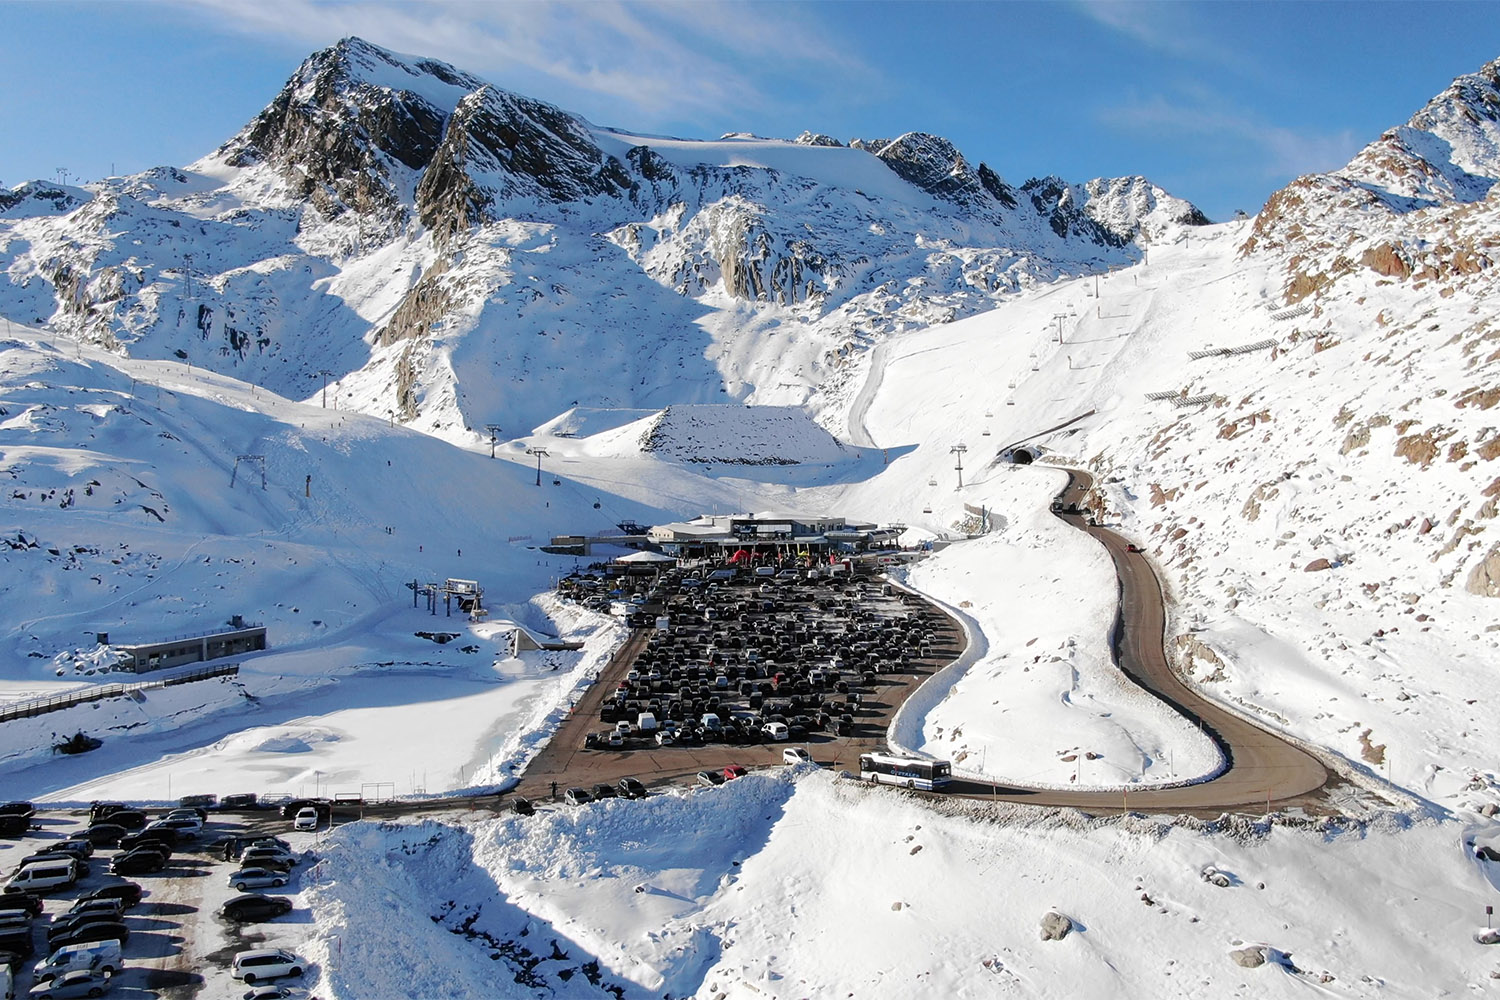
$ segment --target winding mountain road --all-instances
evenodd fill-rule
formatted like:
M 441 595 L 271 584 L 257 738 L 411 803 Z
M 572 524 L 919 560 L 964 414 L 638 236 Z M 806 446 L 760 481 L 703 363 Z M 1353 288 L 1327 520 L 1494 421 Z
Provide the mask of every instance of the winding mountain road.
M 1107 528 L 1089 524 L 1085 516 L 1065 513 L 1058 516 L 1103 543 L 1115 563 L 1120 589 L 1120 606 L 1115 645 L 1119 666 L 1131 680 L 1172 707 L 1214 740 L 1226 760 L 1224 769 L 1212 780 L 1171 788 L 1142 787 L 1107 791 L 1032 789 L 970 781 L 956 781 L 949 787 L 951 793 L 1040 805 L 1074 807 L 1092 812 L 1129 809 L 1143 811 L 1206 812 L 1257 805 L 1319 805 L 1330 774 L 1315 757 L 1253 722 L 1232 713 L 1188 688 L 1172 671 L 1165 652 L 1165 609 L 1161 586 L 1146 556 L 1131 550 L 1127 540 Z M 1059 496 L 1065 507 L 1080 503 L 1093 483 L 1090 475 L 1078 470 L 1068 470 L 1069 484 Z

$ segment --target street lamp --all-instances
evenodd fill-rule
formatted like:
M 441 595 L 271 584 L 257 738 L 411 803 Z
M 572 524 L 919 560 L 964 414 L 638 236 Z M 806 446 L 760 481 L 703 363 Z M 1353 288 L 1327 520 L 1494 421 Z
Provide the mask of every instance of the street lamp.
M 542 458 L 548 457 L 549 453 L 547 449 L 539 447 L 526 448 L 526 454 L 533 455 L 537 458 L 537 469 L 536 486 L 540 487 L 541 483 L 541 472 Z

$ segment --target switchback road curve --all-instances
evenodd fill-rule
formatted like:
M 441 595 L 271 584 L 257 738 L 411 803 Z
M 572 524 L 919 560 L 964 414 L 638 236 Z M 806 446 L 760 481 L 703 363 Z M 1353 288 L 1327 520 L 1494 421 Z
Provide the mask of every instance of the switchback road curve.
M 1034 789 L 959 780 L 949 787 L 952 793 L 1046 806 L 1073 807 L 1090 811 L 1208 812 L 1280 805 L 1317 806 L 1330 774 L 1314 756 L 1254 723 L 1227 710 L 1187 687 L 1171 669 L 1165 650 L 1165 603 L 1159 581 L 1145 554 L 1130 551 L 1129 541 L 1105 527 L 1090 524 L 1084 515 L 1063 513 L 1058 516 L 1098 540 L 1112 556 L 1119 582 L 1120 604 L 1115 640 L 1118 665 L 1130 680 L 1162 700 L 1213 739 L 1225 758 L 1225 768 L 1212 779 L 1181 787 L 1157 788 L 1148 785 L 1106 791 Z M 1059 497 L 1066 508 L 1080 503 L 1092 485 L 1092 477 L 1079 470 L 1066 470 L 1070 481 Z

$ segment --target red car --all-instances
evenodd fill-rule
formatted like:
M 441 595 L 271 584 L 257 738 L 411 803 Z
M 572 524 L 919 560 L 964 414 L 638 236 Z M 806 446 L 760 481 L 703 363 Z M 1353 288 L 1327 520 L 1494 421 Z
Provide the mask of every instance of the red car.
M 747 775 L 746 769 L 739 765 L 729 765 L 724 768 L 722 773 L 726 781 L 735 779 Z
M 1142 551 L 1141 547 L 1133 542 L 1126 545 L 1127 552 L 1136 553 L 1141 553 Z

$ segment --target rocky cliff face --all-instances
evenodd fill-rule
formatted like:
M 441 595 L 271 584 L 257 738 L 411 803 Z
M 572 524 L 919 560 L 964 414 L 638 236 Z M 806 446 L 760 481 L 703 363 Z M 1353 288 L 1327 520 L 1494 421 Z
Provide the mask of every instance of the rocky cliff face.
M 1500 59 L 1456 80 L 1403 125 L 1385 132 L 1339 171 L 1299 178 L 1269 198 L 1243 247 L 1246 253 L 1277 253 L 1287 256 L 1286 298 L 1296 302 L 1325 290 L 1342 277 L 1362 267 L 1399 280 L 1486 281 L 1495 258 L 1495 241 L 1485 235 L 1496 213 L 1500 160 Z
M 449 429 L 502 416 L 511 423 L 541 422 L 572 402 L 548 368 L 565 358 L 621 356 L 614 406 L 733 397 L 758 402 L 835 407 L 864 350 L 891 333 L 971 314 L 1031 283 L 1133 260 L 1158 202 L 1121 197 L 1116 180 L 1081 188 L 1050 177 L 1019 192 L 984 163 L 974 167 L 948 140 L 924 133 L 847 144 L 809 131 L 792 143 L 738 135 L 718 144 L 659 141 L 600 130 L 554 106 L 504 91 L 441 62 L 397 55 L 352 37 L 309 57 L 262 112 L 214 153 L 184 170 L 164 168 L 87 189 L 35 184 L 0 195 L 0 310 L 135 354 L 185 358 L 299 396 L 333 370 L 349 405 Z M 787 369 L 766 385 L 745 376 L 746 359 L 766 355 L 754 329 L 794 332 L 795 350 L 772 352 Z M 435 408 L 483 405 L 489 413 L 437 412 Z

